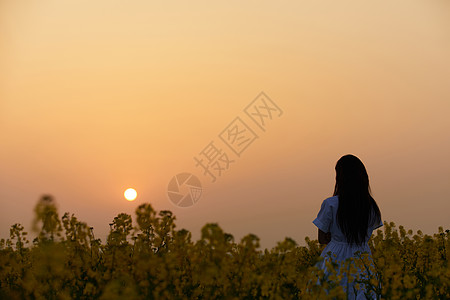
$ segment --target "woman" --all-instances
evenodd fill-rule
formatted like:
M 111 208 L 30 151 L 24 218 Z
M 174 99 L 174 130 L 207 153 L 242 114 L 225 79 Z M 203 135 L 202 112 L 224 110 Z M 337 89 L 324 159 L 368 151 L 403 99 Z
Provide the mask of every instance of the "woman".
M 344 156 L 339 159 L 335 167 L 336 173 L 336 182 L 333 196 L 324 200 L 316 219 L 312 222 L 318 227 L 318 237 L 319 243 L 327 245 L 322 252 L 321 257 L 327 257 L 327 252 L 331 252 L 331 258 L 340 265 L 347 259 L 355 256 L 355 251 L 367 252 L 371 260 L 371 252 L 367 242 L 372 234 L 373 230 L 383 225 L 381 218 L 381 214 L 377 204 L 371 195 L 368 175 L 363 163 L 355 156 L 349 154 Z M 360 287 L 355 296 L 353 291 L 356 286 L 355 281 L 349 281 L 344 277 L 340 283 L 351 298 L 352 299 L 366 299 L 364 295 L 365 289 Z M 325 271 L 325 276 L 331 273 L 326 267 L 326 258 L 318 266 Z M 363 272 L 358 268 L 358 272 Z

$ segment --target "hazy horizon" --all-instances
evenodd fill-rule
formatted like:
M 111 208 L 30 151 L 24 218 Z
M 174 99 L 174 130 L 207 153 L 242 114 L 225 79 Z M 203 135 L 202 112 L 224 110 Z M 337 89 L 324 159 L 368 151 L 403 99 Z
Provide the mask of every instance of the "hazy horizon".
M 104 240 L 114 217 L 121 212 L 133 215 L 137 205 L 148 202 L 157 210 L 171 210 L 176 217 L 177 229 L 186 228 L 198 240 L 201 227 L 207 223 L 217 223 L 237 241 L 248 233 L 257 234 L 263 248 L 270 248 L 288 236 L 303 245 L 305 236 L 317 239 L 317 229 L 312 223 L 324 199 L 331 196 L 334 188 L 334 165 L 341 156 L 350 153 L 362 159 L 368 172 L 373 195 L 379 206 L 384 220 L 429 234 L 437 232 L 439 225 L 450 230 L 450 159 L 450 117 L 450 25 L 449 2 L 381 1 L 376 3 L 287 1 L 282 4 L 268 1 L 215 3 L 204 1 L 167 3 L 136 1 L 132 3 L 103 1 L 30 1 L 23 3 L 3 0 L 0 4 L 0 130 L 1 137 L 0 156 L 1 239 L 8 237 L 11 224 L 20 223 L 30 232 L 34 206 L 42 195 L 49 194 L 55 198 L 61 216 L 67 211 L 95 228 L 95 234 Z M 171 178 L 181 172 L 192 173 L 201 180 L 203 194 L 196 204 L 187 208 L 176 207 L 168 198 L 167 189 Z M 235 161 L 212 183 L 194 159 L 212 140 Z M 219 136 L 238 116 L 258 137 L 238 156 L 225 145 Z M 246 107 L 263 91 L 281 110 L 262 130 L 245 112 Z M 135 188 L 139 196 L 132 203 L 124 199 L 123 193 L 127 187 Z

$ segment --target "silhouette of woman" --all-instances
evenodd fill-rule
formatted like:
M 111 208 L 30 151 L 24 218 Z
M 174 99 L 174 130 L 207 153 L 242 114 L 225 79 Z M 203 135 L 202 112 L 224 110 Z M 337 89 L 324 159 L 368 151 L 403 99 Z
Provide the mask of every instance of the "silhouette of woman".
M 318 239 L 320 244 L 327 244 L 321 254 L 324 259 L 317 266 L 325 271 L 325 277 L 331 273 L 326 267 L 326 261 L 331 259 L 340 266 L 346 259 L 355 257 L 355 251 L 367 252 L 371 261 L 371 251 L 367 243 L 374 230 L 383 225 L 379 208 L 371 194 L 368 175 L 363 163 L 355 156 L 348 154 L 340 158 L 337 163 L 335 168 L 336 172 L 336 182 L 333 196 L 324 200 L 317 216 L 312 222 L 318 227 Z M 348 281 L 345 275 L 340 284 L 352 299 L 366 299 L 365 295 L 366 291 L 362 284 L 359 290 L 355 290 L 357 284 L 353 281 Z M 326 253 L 331 252 L 331 257 Z M 359 273 L 364 272 L 358 269 Z

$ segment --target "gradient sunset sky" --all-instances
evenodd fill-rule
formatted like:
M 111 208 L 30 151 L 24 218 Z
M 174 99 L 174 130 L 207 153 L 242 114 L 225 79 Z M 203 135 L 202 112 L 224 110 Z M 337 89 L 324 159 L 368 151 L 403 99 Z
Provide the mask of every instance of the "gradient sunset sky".
M 350 153 L 359 157 L 367 168 L 374 197 L 380 207 L 383 220 L 431 234 L 440 226 L 450 230 L 450 1 L 158 1 L 2 0 L 0 9 L 0 237 L 7 238 L 11 224 L 22 223 L 30 232 L 34 205 L 43 194 L 54 195 L 61 216 L 66 210 L 95 228 L 96 235 L 104 241 L 112 219 L 120 212 L 132 214 L 139 204 L 150 202 L 156 210 L 169 209 L 176 215 L 177 229 L 186 228 L 198 239 L 201 227 L 209 222 L 216 222 L 237 241 L 249 232 L 261 237 L 261 247 L 272 247 L 287 236 L 304 245 L 305 236 L 317 239 L 317 229 L 312 223 L 324 199 L 333 194 L 335 162 L 343 155 Z M 192 207 L 180 208 L 168 201 L 167 186 L 172 177 L 181 172 L 193 173 L 202 181 L 202 198 Z M 213 140 L 236 161 L 213 183 L 195 164 L 194 159 Z M 238 158 L 220 141 L 219 134 L 237 117 L 241 117 L 259 137 Z M 244 109 L 262 90 L 284 113 L 272 119 L 264 132 L 245 114 Z M 134 202 L 125 201 L 123 193 L 127 187 L 134 187 L 139 195 Z

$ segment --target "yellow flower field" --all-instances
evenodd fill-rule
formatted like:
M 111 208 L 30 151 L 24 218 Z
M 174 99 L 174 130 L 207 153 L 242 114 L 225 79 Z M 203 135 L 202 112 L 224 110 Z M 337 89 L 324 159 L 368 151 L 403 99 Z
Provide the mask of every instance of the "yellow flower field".
M 373 269 L 373 277 L 363 280 L 357 276 L 355 280 L 377 295 L 378 299 L 450 299 L 449 232 L 440 227 L 438 232 L 432 236 L 398 227 L 392 222 L 385 222 L 383 227 L 375 232 L 369 242 L 373 256 L 374 266 L 369 266 L 366 254 L 362 253 L 352 264 L 349 260 L 339 271 L 333 263 L 328 263 L 328 268 L 336 268 L 336 272 L 327 278 L 315 267 L 323 247 L 318 241 L 305 238 L 306 246 L 298 246 L 294 240 L 287 238 L 269 251 L 259 250 L 259 238 L 250 233 L 238 242 L 215 223 L 206 224 L 202 229 L 201 239 L 193 242 L 189 231 L 175 229 L 175 216 L 169 211 L 156 212 L 150 204 L 142 204 L 135 211 L 135 228 L 130 215 L 120 214 L 112 221 L 110 233 L 105 244 L 94 237 L 93 228 L 67 213 L 60 218 L 52 197 L 44 196 L 35 207 L 35 229 L 39 236 L 30 243 L 27 239 L 27 235 L 20 224 L 13 225 L 10 230 L 10 239 L 0 241 L 0 299 L 337 299 L 347 299 L 342 287 L 336 284 L 344 272 L 352 275 L 357 267 Z

